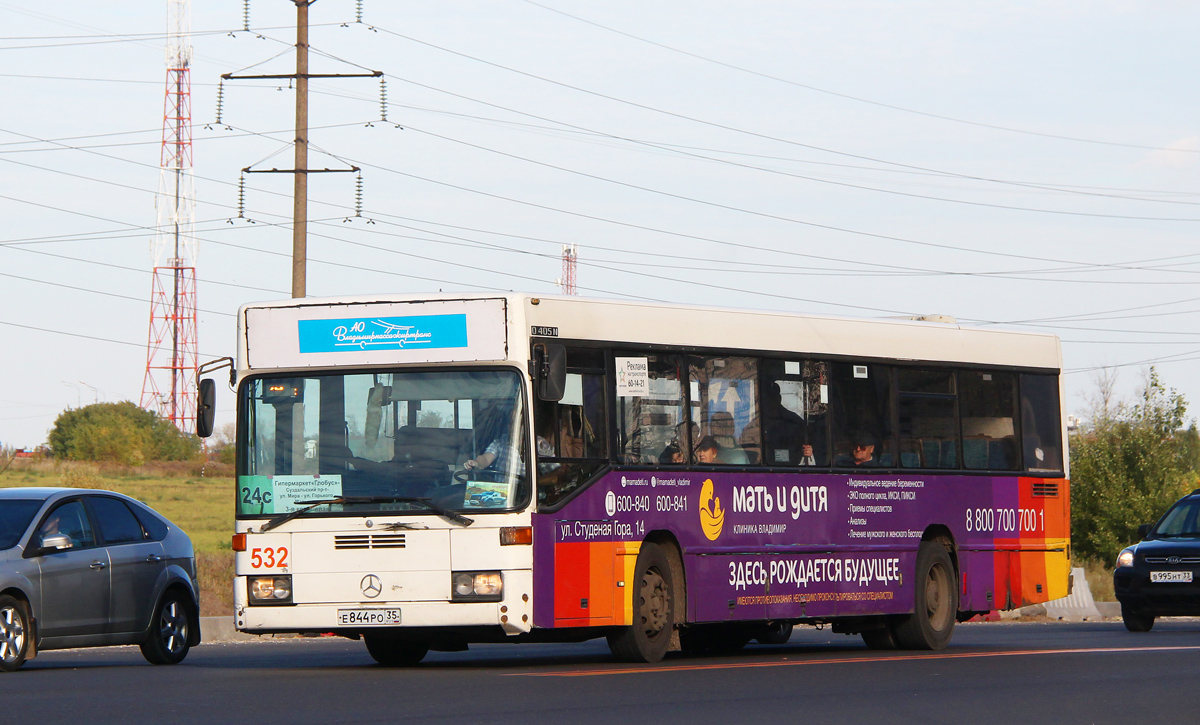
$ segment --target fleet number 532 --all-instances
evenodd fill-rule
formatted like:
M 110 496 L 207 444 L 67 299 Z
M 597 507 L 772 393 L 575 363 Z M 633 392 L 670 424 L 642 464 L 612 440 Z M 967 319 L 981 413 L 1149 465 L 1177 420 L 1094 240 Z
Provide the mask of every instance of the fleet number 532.
M 288 549 L 282 546 L 277 548 L 272 547 L 258 548 L 252 548 L 250 555 L 250 560 L 252 568 L 281 568 L 287 566 Z

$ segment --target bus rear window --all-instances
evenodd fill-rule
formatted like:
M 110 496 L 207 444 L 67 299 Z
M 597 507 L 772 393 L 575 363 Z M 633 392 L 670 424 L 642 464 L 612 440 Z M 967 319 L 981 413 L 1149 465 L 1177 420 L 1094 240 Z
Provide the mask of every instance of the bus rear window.
M 1024 374 L 1020 376 L 1022 438 L 1025 470 L 1033 472 L 1061 472 L 1063 468 L 1061 444 L 1061 422 L 1058 379 L 1055 375 Z

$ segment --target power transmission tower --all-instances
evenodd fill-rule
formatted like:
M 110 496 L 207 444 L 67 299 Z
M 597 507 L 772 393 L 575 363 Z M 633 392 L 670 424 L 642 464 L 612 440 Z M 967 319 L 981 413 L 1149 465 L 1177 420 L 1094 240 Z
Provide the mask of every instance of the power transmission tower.
M 360 172 L 357 166 L 341 169 L 313 169 L 308 167 L 308 80 L 317 78 L 382 77 L 382 71 L 358 74 L 309 74 L 309 7 L 317 0 L 293 0 L 297 10 L 296 70 L 294 74 L 245 75 L 223 74 L 222 80 L 277 79 L 292 79 L 296 83 L 295 117 L 294 169 L 243 169 L 243 173 L 288 173 L 294 175 L 292 298 L 306 297 L 307 218 L 308 174 L 316 173 Z
M 558 282 L 562 294 L 567 295 L 577 295 L 576 280 L 577 258 L 577 244 L 562 245 L 562 275 Z
M 196 385 L 198 362 L 198 336 L 195 270 L 197 247 L 194 231 L 194 206 L 190 72 L 191 46 L 190 41 L 191 21 L 190 0 L 168 0 L 167 64 L 159 190 L 156 198 L 157 224 L 151 251 L 154 264 L 146 368 L 140 405 L 159 414 L 185 432 L 193 431 L 196 406 Z

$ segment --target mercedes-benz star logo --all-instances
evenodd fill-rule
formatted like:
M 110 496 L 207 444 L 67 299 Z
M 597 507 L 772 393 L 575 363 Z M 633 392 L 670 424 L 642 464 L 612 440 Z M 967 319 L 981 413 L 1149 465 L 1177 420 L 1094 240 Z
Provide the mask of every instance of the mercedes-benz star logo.
M 382 583 L 379 577 L 373 574 L 369 574 L 362 579 L 360 583 L 361 590 L 366 597 L 373 598 L 378 597 L 382 590 Z

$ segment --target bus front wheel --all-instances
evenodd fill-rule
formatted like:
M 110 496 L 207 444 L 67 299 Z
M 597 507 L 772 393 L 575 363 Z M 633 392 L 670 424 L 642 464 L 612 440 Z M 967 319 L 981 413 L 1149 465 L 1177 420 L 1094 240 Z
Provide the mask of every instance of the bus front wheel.
M 669 560 L 661 548 L 657 544 L 647 543 L 642 546 L 636 562 L 632 593 L 633 601 L 633 622 L 607 637 L 611 652 L 618 661 L 651 663 L 660 661 L 664 656 L 670 644 L 675 622 L 676 589 Z
M 914 581 L 914 613 L 900 619 L 895 625 L 894 635 L 898 645 L 903 649 L 942 650 L 950 640 L 956 620 L 958 600 L 957 578 L 946 545 L 939 540 L 923 541 L 918 551 Z
M 429 647 L 427 641 L 412 638 L 390 632 L 381 631 L 364 633 L 363 637 L 369 654 L 380 665 L 387 667 L 403 667 L 415 665 L 421 661 L 428 652 Z

